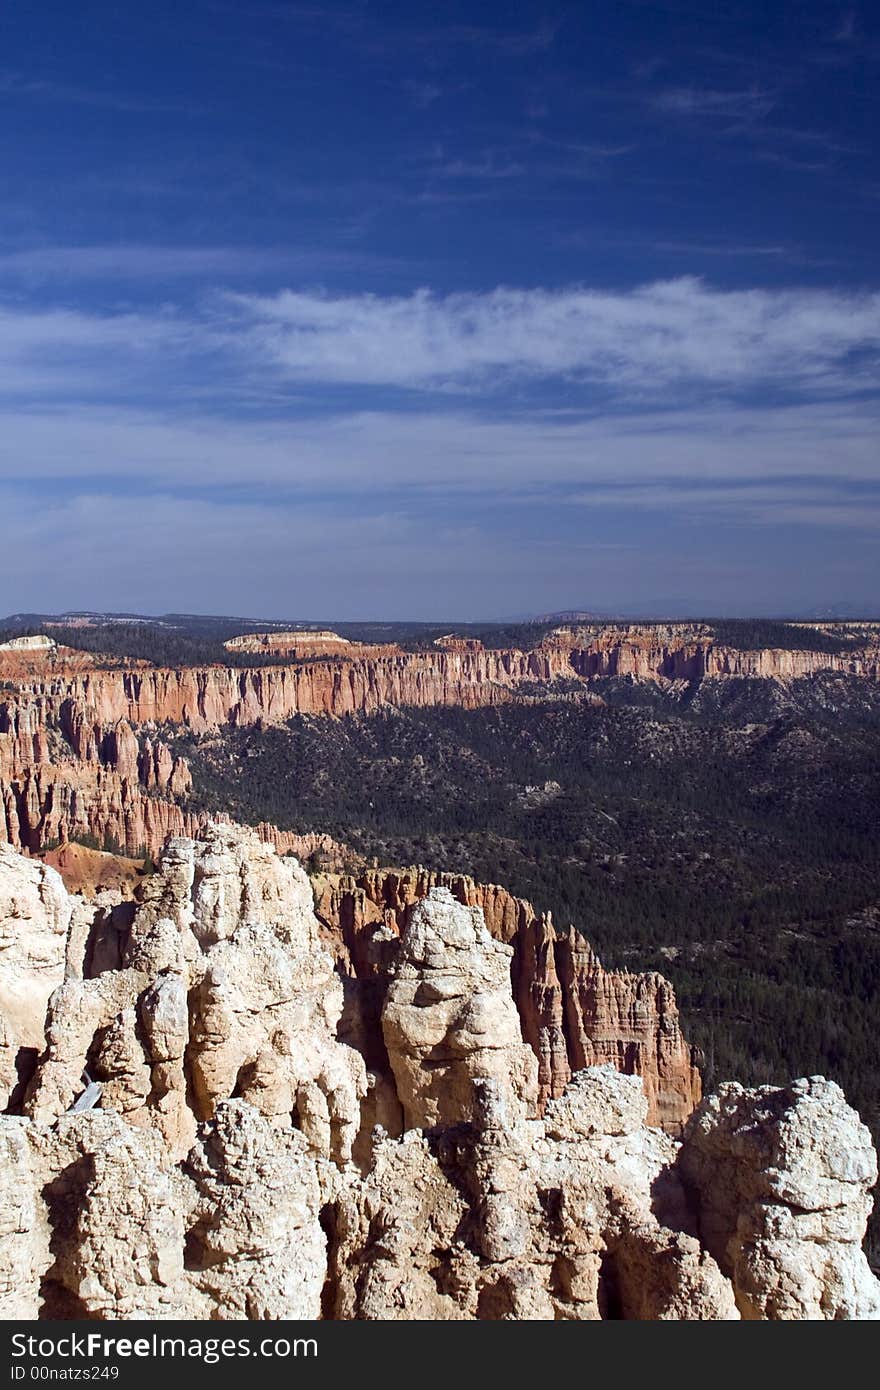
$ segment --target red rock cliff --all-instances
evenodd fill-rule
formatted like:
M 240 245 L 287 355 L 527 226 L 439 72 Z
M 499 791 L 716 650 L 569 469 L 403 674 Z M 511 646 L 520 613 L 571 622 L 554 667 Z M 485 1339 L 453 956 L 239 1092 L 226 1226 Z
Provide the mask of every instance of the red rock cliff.
M 752 652 L 714 646 L 710 630 L 697 624 L 649 627 L 568 627 L 549 634 L 537 650 L 481 650 L 478 643 L 455 643 L 448 649 L 332 659 L 241 670 L 224 667 L 165 669 L 110 667 L 49 664 L 40 675 L 18 673 L 0 710 L 0 836 L 17 846 L 36 849 L 53 840 L 85 835 L 114 839 L 132 853 L 144 848 L 157 853 L 168 833 L 194 834 L 203 820 L 184 809 L 191 777 L 183 759 L 175 759 L 157 731 L 169 725 L 203 731 L 219 727 L 283 721 L 298 713 L 334 716 L 374 712 L 383 707 L 451 705 L 473 708 L 519 698 L 518 689 L 528 682 L 580 677 L 586 691 L 592 679 L 613 676 L 658 680 L 696 680 L 746 676 L 787 680 L 833 669 L 878 680 L 880 661 L 876 644 L 847 655 L 768 649 Z
M 509 700 L 521 683 L 576 677 L 584 679 L 615 676 L 662 680 L 700 680 L 706 677 L 745 676 L 791 679 L 830 669 L 880 679 L 880 653 L 875 647 L 844 655 L 770 649 L 749 652 L 713 645 L 711 638 L 695 629 L 606 629 L 596 634 L 574 630 L 552 634 L 537 650 L 436 650 L 344 660 L 334 659 L 246 669 L 221 667 L 135 670 L 100 669 L 17 682 L 20 692 L 52 702 L 68 701 L 100 726 L 162 724 L 184 725 L 195 730 L 285 720 L 298 713 L 336 715 L 373 712 L 384 706 L 424 706 L 450 704 L 471 708 Z
M 479 884 L 469 877 L 414 868 L 402 870 L 365 870 L 358 878 L 325 879 L 318 893 L 318 915 L 327 927 L 342 968 L 354 979 L 372 981 L 373 991 L 366 1004 L 369 1013 L 381 1011 L 381 998 L 375 988 L 378 973 L 371 939 L 377 924 L 400 932 L 412 910 L 436 886 L 447 887 L 461 903 L 482 908 L 490 934 L 513 946 L 512 986 L 524 1037 L 538 1057 L 540 1101 L 561 1095 L 573 1071 L 608 1062 L 620 1071 L 641 1076 L 649 1104 L 649 1122 L 677 1134 L 701 1097 L 701 1081 L 693 1050 L 682 1035 L 672 985 L 658 973 L 636 974 L 604 970 L 588 942 L 572 927 L 558 936 L 548 915 L 538 915 L 532 905 L 497 885 Z M 370 1016 L 360 1025 L 369 1033 L 374 1023 Z

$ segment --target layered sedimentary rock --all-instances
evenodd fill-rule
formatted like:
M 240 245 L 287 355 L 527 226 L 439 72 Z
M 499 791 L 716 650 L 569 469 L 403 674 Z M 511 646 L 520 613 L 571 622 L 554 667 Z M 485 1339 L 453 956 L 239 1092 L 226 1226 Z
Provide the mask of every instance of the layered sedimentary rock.
M 454 704 L 468 709 L 504 701 L 524 682 L 628 675 L 640 679 L 699 680 L 707 676 L 752 676 L 789 679 L 831 669 L 878 678 L 880 658 L 876 649 L 840 654 L 765 649 L 750 652 L 714 645 L 709 636 L 659 638 L 655 629 L 630 633 L 614 628 L 578 646 L 570 633 L 531 650 L 434 650 L 351 660 L 320 660 L 307 663 L 239 669 L 221 667 L 136 670 L 96 670 L 55 680 L 23 682 L 23 689 L 35 698 L 71 700 L 78 707 L 92 711 L 99 724 L 179 724 L 196 730 L 287 719 L 295 714 L 370 713 L 385 706 Z
M 519 1032 L 510 986 L 510 948 L 489 935 L 481 912 L 435 886 L 396 932 L 382 925 L 371 945 L 375 971 L 389 975 L 379 1017 L 405 1130 L 387 1133 L 364 1091 L 364 1061 L 339 1038 L 344 985 L 323 945 L 304 874 L 248 832 L 217 825 L 199 841 L 175 840 L 135 905 L 121 912 L 54 899 L 22 920 L 22 942 L 43 940 L 67 916 L 65 980 L 52 994 L 44 1049 L 21 1114 L 0 1115 L 0 1317 L 48 1318 L 691 1319 L 870 1317 L 876 1315 L 877 1286 L 859 1251 L 876 1165 L 866 1132 L 835 1086 L 816 1078 L 779 1091 L 725 1087 L 700 1108 L 681 1143 L 646 1124 L 647 1100 L 638 1079 L 605 1066 L 580 1070 L 538 1118 L 537 1062 Z M 82 1085 L 84 1063 L 101 1086 L 96 1109 L 69 1108 Z M 0 877 L 19 871 L 7 850 Z
M 429 653 L 405 653 L 361 660 L 320 660 L 307 663 L 241 669 L 224 667 L 159 669 L 145 671 L 99 670 L 65 680 L 27 683 L 27 694 L 49 700 L 66 699 L 91 712 L 100 725 L 113 725 L 124 719 L 133 724 L 178 724 L 199 731 L 228 724 L 241 726 L 263 721 L 281 721 L 295 714 L 326 714 L 369 713 L 386 706 L 452 704 L 473 708 L 510 698 L 510 690 L 523 680 L 548 679 L 571 669 L 566 653 L 505 651 L 459 653 L 436 650 Z
M 362 1005 L 375 1022 L 380 1005 L 370 944 L 378 927 L 400 933 L 417 905 L 436 887 L 446 888 L 463 905 L 481 910 L 492 937 L 513 947 L 510 974 L 523 1037 L 538 1059 L 539 1103 L 561 1094 L 574 1071 L 608 1062 L 622 1072 L 641 1076 L 648 1098 L 648 1120 L 677 1134 L 701 1097 L 701 1082 L 694 1052 L 682 1035 L 673 988 L 663 976 L 604 970 L 586 939 L 573 928 L 557 935 L 549 915 L 538 915 L 532 905 L 499 886 L 479 884 L 467 876 L 437 873 L 423 869 L 365 870 L 356 877 L 324 878 L 319 892 L 318 912 L 334 933 L 346 973 L 367 984 Z
M 273 652 L 295 652 L 300 649 L 304 651 L 312 649 L 331 653 L 344 650 L 355 644 L 329 629 L 296 630 L 277 630 L 244 634 L 229 639 L 223 643 L 226 650 L 248 653 Z
M 528 693 L 534 683 L 575 682 L 575 697 L 590 697 L 590 682 L 610 677 L 689 683 L 739 676 L 789 681 L 829 670 L 880 679 L 880 651 L 874 641 L 843 655 L 781 650 L 741 651 L 716 644 L 710 629 L 701 625 L 564 627 L 549 634 L 535 650 L 485 650 L 476 640 L 445 637 L 429 651 L 405 652 L 395 648 L 338 643 L 327 657 L 254 668 L 152 669 L 132 662 L 107 665 L 88 653 L 6 652 L 9 661 L 29 660 L 38 664 L 9 670 L 14 689 L 0 705 L 0 839 L 33 850 L 78 834 L 117 841 L 129 854 L 143 848 L 155 854 L 168 834 L 195 834 L 201 822 L 185 810 L 191 776 L 184 760 L 173 756 L 163 733 L 170 725 L 202 733 L 220 728 L 282 722 L 295 715 L 371 714 L 385 707 L 455 705 L 468 709 L 536 696 Z M 270 655 L 259 633 L 251 639 Z
M 809 677 L 823 671 L 834 671 L 880 679 L 880 652 L 873 641 L 850 652 L 834 653 L 774 648 L 743 650 L 716 642 L 710 627 L 704 624 L 659 624 L 629 627 L 594 625 L 587 627 L 570 626 L 552 631 L 541 644 L 541 651 L 568 652 L 572 672 L 585 678 L 628 677 L 637 680 L 698 682 L 704 679 L 735 677 L 787 680 Z
M 571 926 L 554 947 L 563 1003 L 563 1023 L 572 1071 L 607 1063 L 642 1078 L 648 1100 L 650 1123 L 658 1123 L 676 1134 L 701 1097 L 701 1081 L 694 1051 L 682 1035 L 673 986 L 657 971 L 638 974 L 604 970 L 587 940 Z
M 464 652 L 471 651 L 484 651 L 484 644 L 480 639 L 472 638 L 465 638 L 449 634 L 434 639 L 433 645 L 444 650 Z
M 574 1068 L 603 1060 L 644 1077 L 650 1104 L 650 1119 L 673 1129 L 685 1120 L 699 1096 L 699 1078 L 688 1046 L 681 1036 L 672 992 L 660 976 L 645 977 L 603 973 L 575 933 L 558 939 L 550 921 L 503 890 L 456 877 L 447 884 L 461 901 L 484 910 L 491 934 L 513 946 L 514 993 L 525 1037 L 538 1057 L 541 1100 L 560 1093 Z M 187 767 L 156 734 L 138 736 L 126 718 L 106 730 L 98 717 L 66 698 L 56 706 L 50 697 L 34 697 L 7 710 L 5 732 L 0 733 L 0 768 L 10 779 L 5 788 L 0 832 L 10 843 L 36 851 L 83 836 L 119 845 L 130 854 L 158 854 L 168 837 L 198 834 L 207 818 L 166 797 L 185 796 L 190 781 Z M 329 904 L 330 921 L 350 942 L 357 933 L 358 914 L 375 921 L 372 906 L 391 911 L 398 931 L 406 912 L 436 883 L 448 883 L 446 875 L 416 874 L 364 876 L 357 884 L 363 903 Z M 262 838 L 281 851 L 338 863 L 347 853 L 325 835 L 297 835 L 266 824 L 257 828 Z M 354 945 L 354 975 L 370 974 L 370 968 Z M 57 749 L 61 741 L 76 756 L 66 759 Z
M 43 634 L 29 635 L 11 639 L 0 643 L 0 653 L 15 652 L 54 652 L 57 646 L 54 639 Z
M 126 719 L 106 727 L 94 712 L 67 698 L 20 696 L 0 704 L 0 841 L 35 853 L 78 838 L 121 847 L 128 855 L 158 854 L 169 836 L 197 835 L 210 817 L 187 808 L 186 799 L 192 781 L 188 767 L 155 732 L 135 731 Z M 282 853 L 292 853 L 304 859 L 319 853 L 331 864 L 352 859 L 352 854 L 320 831 L 300 834 L 263 823 L 256 828 L 261 837 Z
M 285 656 L 290 660 L 311 660 L 322 657 L 361 661 L 401 655 L 401 648 L 395 643 L 367 643 L 350 641 L 331 630 L 294 630 L 246 634 L 227 640 L 223 645 L 229 651 L 256 655 Z

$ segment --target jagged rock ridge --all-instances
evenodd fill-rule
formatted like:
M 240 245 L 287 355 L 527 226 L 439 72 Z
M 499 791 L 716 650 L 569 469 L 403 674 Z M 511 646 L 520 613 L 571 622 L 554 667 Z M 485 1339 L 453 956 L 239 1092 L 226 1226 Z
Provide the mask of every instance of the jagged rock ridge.
M 491 936 L 513 947 L 511 966 L 512 993 L 519 1013 L 522 1034 L 538 1058 L 539 1103 L 562 1094 L 573 1072 L 595 1065 L 612 1064 L 617 1070 L 641 1076 L 648 1100 L 648 1122 L 678 1134 L 701 1097 L 701 1082 L 694 1052 L 682 1034 L 672 985 L 660 974 L 605 971 L 586 939 L 572 927 L 557 934 L 549 914 L 537 914 L 531 904 L 498 885 L 482 885 L 467 876 L 420 870 L 365 870 L 356 877 L 326 876 L 318 880 L 318 914 L 331 930 L 343 971 L 360 985 L 361 1006 L 377 1021 L 382 999 L 371 956 L 371 937 L 380 927 L 403 931 L 415 906 L 437 887 L 446 887 L 461 904 L 480 909 Z
M 0 875 L 21 872 L 27 908 L 3 934 L 17 949 L 0 967 L 6 989 L 18 981 L 47 1002 L 46 1041 L 18 1113 L 0 1117 L 0 1315 L 8 1317 L 415 1318 L 862 1318 L 879 1316 L 878 1286 L 859 1248 L 877 1164 L 867 1133 L 835 1085 L 815 1077 L 782 1091 L 728 1087 L 703 1102 L 680 1142 L 645 1124 L 647 1102 L 639 1080 L 605 1067 L 580 1070 L 538 1118 L 537 1061 L 521 1037 L 510 988 L 511 948 L 488 934 L 482 912 L 437 886 L 411 911 L 400 935 L 380 926 L 369 942 L 376 969 L 389 975 L 379 1018 L 397 1106 L 406 1126 L 397 1138 L 382 1125 L 364 1057 L 339 1037 L 346 987 L 323 943 L 304 874 L 249 833 L 220 824 L 197 841 L 175 840 L 134 906 L 72 904 L 49 868 L 44 917 L 38 914 L 39 888 L 6 852 Z M 68 911 L 62 984 L 39 973 Z M 98 1109 L 71 1111 L 85 1083 L 83 1068 L 103 1086 Z

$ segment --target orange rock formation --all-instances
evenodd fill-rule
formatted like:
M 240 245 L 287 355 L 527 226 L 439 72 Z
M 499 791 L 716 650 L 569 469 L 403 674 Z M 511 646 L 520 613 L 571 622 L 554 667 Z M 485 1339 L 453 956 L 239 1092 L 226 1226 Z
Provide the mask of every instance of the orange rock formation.
M 221 667 L 164 669 L 105 664 L 83 652 L 66 659 L 64 648 L 23 657 L 16 651 L 5 656 L 39 664 L 7 674 L 10 693 L 0 706 L 0 839 L 33 850 L 83 834 L 114 839 L 131 854 L 145 849 L 156 854 L 168 834 L 195 834 L 205 819 L 185 809 L 191 774 L 182 759 L 174 758 L 160 731 L 171 724 L 197 731 L 283 721 L 296 714 L 329 715 L 370 714 L 384 707 L 450 705 L 472 708 L 524 698 L 519 689 L 530 682 L 581 679 L 587 695 L 591 679 L 613 676 L 673 682 L 744 676 L 787 680 L 829 670 L 880 679 L 880 650 L 875 643 L 843 655 L 771 649 L 744 651 L 714 645 L 710 629 L 696 624 L 645 627 L 571 627 L 555 630 L 534 650 L 486 650 L 468 640 L 444 639 L 445 646 L 409 654 L 396 649 L 351 647 L 354 655 L 247 669 Z M 266 834 L 281 849 L 300 849 L 302 840 L 271 829 Z
M 367 984 L 357 1004 L 363 1012 L 358 1025 L 359 1034 L 375 1035 L 382 1005 L 381 966 L 373 938 L 377 925 L 400 933 L 417 903 L 425 899 L 433 887 L 445 887 L 464 905 L 482 908 L 490 934 L 513 947 L 512 986 L 524 1037 L 537 1056 L 540 1103 L 562 1094 L 573 1072 L 588 1066 L 610 1064 L 623 1073 L 641 1075 L 648 1100 L 650 1122 L 677 1134 L 701 1097 L 701 1081 L 693 1050 L 682 1035 L 672 985 L 660 974 L 605 971 L 586 939 L 573 927 L 558 935 L 549 915 L 538 915 L 532 905 L 497 885 L 479 884 L 469 877 L 416 868 L 400 870 L 366 870 L 357 877 L 326 878 L 318 892 L 318 915 L 327 927 L 341 965 L 351 978 Z M 374 1068 L 382 1066 L 380 1056 L 368 1059 Z

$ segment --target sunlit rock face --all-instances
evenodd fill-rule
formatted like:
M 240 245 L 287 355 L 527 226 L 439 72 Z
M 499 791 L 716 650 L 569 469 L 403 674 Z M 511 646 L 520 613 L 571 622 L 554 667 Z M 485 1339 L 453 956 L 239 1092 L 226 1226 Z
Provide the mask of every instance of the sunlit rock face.
M 63 980 L 67 937 L 75 907 L 55 870 L 22 857 L 6 846 L 0 845 L 0 1110 L 6 1109 L 27 1081 L 44 1044 L 46 1007 L 51 993 Z
M 415 910 L 404 931 L 382 1014 L 382 1030 L 407 1128 L 426 1128 L 473 1119 L 474 1078 L 493 1079 L 500 1091 L 532 1113 L 537 1109 L 537 1060 L 524 1042 L 510 988 L 511 948 L 489 936 L 480 910 L 459 905 L 447 888 L 435 888 Z
M 63 1113 L 79 1093 L 83 1069 L 103 1085 L 103 1101 L 136 1124 L 157 1127 L 177 1158 L 189 1151 L 198 1121 L 212 1119 L 218 1103 L 236 1096 L 251 1102 L 260 1114 L 282 1127 L 290 1126 L 292 1113 L 323 1153 L 347 1159 L 360 1121 L 359 1098 L 366 1084 L 360 1055 L 336 1040 L 335 1030 L 343 1005 L 343 986 L 320 939 L 308 880 L 296 861 L 282 858 L 250 832 L 215 825 L 201 841 L 171 840 L 158 871 L 146 881 L 129 926 L 116 942 L 117 968 L 104 968 L 86 978 L 72 972 L 52 997 L 46 1027 L 47 1047 L 25 1102 L 27 1112 L 43 1123 Z
M 880 1317 L 880 1285 L 871 1272 L 861 1246 L 873 1204 L 869 1191 L 877 1181 L 877 1160 L 869 1132 L 836 1084 L 818 1076 L 779 1089 L 764 1087 L 750 1090 L 729 1082 L 704 1101 L 689 1124 L 681 1159 L 682 1170 L 698 1199 L 701 1237 L 732 1281 L 743 1317 L 754 1319 L 855 1319 Z
M 459 903 L 481 911 L 490 936 L 512 948 L 509 976 L 523 1036 L 538 1060 L 538 1107 L 563 1092 L 575 1070 L 607 1063 L 621 1071 L 641 1076 L 648 1102 L 648 1122 L 678 1135 L 703 1094 L 694 1051 L 682 1033 L 674 992 L 670 982 L 657 972 L 606 971 L 587 940 L 573 927 L 557 933 L 549 914 L 538 914 L 530 903 L 496 884 L 480 884 L 467 876 L 411 867 L 407 869 L 364 869 L 357 877 L 328 875 L 319 882 L 317 913 L 330 930 L 342 970 L 360 985 L 364 1003 L 376 1023 L 379 1015 L 377 971 L 371 958 L 373 938 L 384 929 L 400 935 L 421 902 L 436 888 L 446 888 Z
M 4 904 L 0 998 L 25 981 L 41 1023 L 36 1070 L 0 1118 L 0 1316 L 34 1318 L 643 1319 L 866 1318 L 878 1315 L 878 1286 L 860 1250 L 877 1163 L 867 1132 L 836 1086 L 820 1078 L 749 1092 L 731 1082 L 700 1104 L 681 1141 L 647 1123 L 649 1099 L 641 1079 L 608 1065 L 580 1068 L 542 1108 L 537 1056 L 524 1037 L 511 978 L 512 949 L 489 934 L 482 911 L 433 886 L 408 916 L 401 933 L 378 924 L 368 946 L 377 1006 L 346 1020 L 352 976 L 336 969 L 303 871 L 247 830 L 218 824 L 198 839 L 172 839 L 158 869 L 124 910 L 71 898 L 52 873 L 7 851 L 0 855 L 0 904 Z M 6 1047 L 34 1037 L 34 1012 L 8 1013 Z M 380 1054 L 388 1060 L 381 1088 L 368 1069 Z

